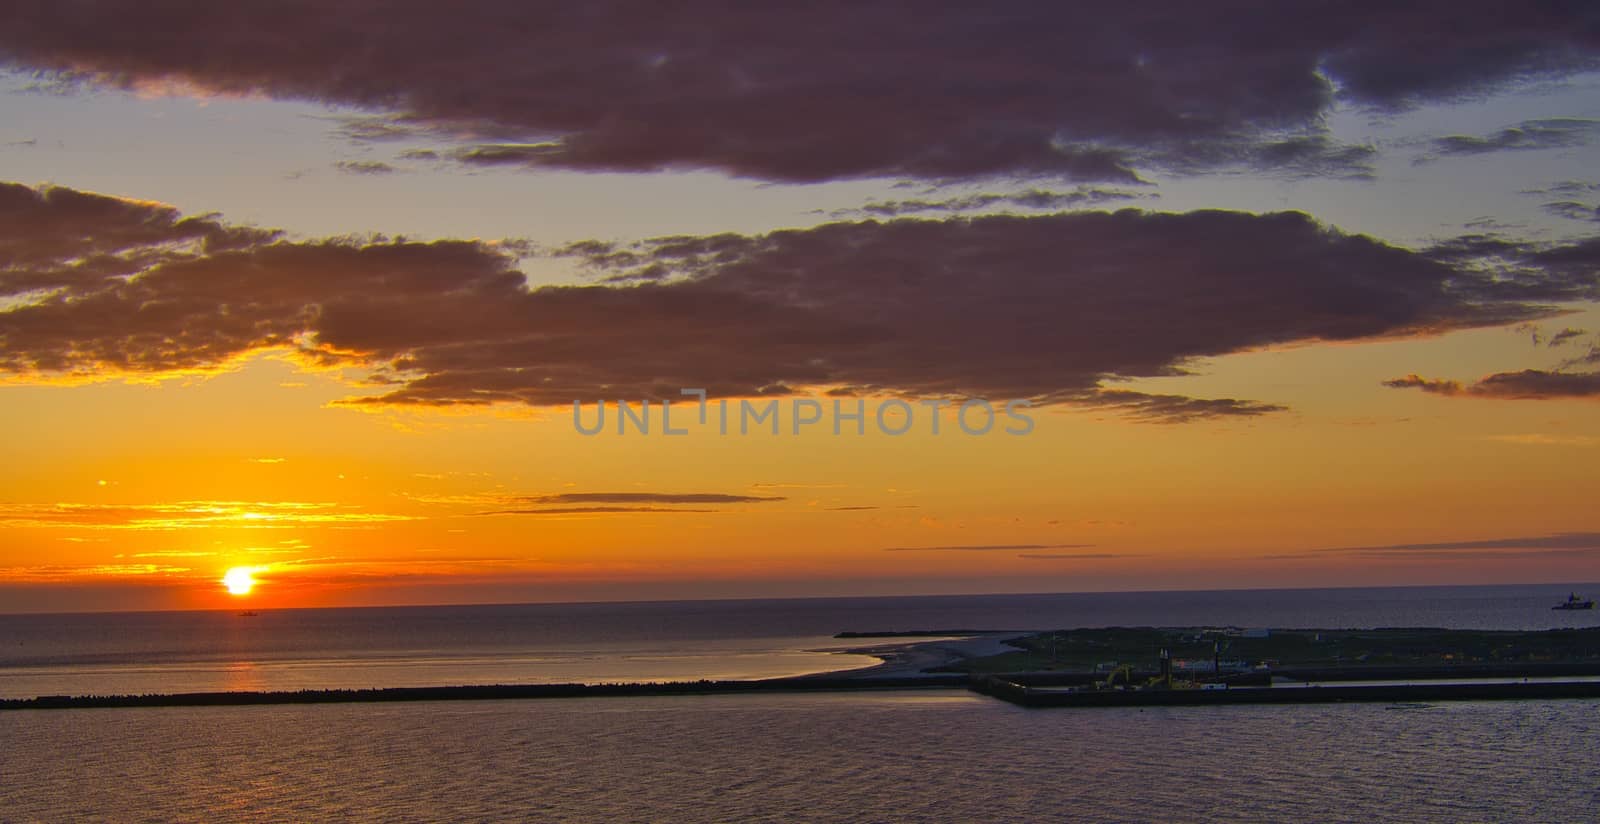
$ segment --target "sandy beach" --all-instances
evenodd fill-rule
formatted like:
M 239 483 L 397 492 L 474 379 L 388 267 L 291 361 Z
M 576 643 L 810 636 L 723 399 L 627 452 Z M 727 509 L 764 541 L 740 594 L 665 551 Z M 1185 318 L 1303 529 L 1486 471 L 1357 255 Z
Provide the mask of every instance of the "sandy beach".
M 808 677 L 830 677 L 845 676 L 865 678 L 896 678 L 935 674 L 926 670 L 969 659 L 990 656 L 1013 650 L 1006 641 L 1027 636 L 1030 632 L 997 632 L 978 635 L 931 638 L 884 638 L 882 643 L 830 650 L 836 652 L 877 657 L 881 663 L 869 667 L 825 672 Z

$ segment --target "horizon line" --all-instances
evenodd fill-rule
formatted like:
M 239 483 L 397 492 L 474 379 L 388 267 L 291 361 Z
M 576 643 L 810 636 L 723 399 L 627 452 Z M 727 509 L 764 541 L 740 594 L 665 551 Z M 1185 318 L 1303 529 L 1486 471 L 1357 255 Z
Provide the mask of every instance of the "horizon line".
M 182 608 L 166 609 L 38 611 L 0 611 L 0 617 L 178 613 L 271 612 L 338 610 L 421 609 L 460 607 L 487 607 L 637 605 L 695 603 L 852 600 L 871 599 L 1022 597 L 1092 595 L 1137 595 L 1183 593 L 1288 592 L 1423 589 L 1481 589 L 1515 587 L 1600 587 L 1600 580 L 1572 582 L 1518 582 L 1483 584 L 1400 584 L 1361 586 L 1322 586 L 1248 587 L 1201 589 L 1160 588 L 1136 590 L 1113 590 L 986 592 L 946 592 L 911 594 L 882 594 L 755 597 L 741 596 L 697 598 L 631 599 L 610 599 L 559 601 L 517 601 L 447 602 L 273 607 L 243 603 L 228 608 Z

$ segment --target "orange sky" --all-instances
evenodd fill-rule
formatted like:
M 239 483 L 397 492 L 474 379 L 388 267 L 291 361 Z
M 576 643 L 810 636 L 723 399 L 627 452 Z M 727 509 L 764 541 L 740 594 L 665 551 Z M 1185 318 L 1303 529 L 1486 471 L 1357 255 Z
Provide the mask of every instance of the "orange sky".
M 94 26 L 138 29 L 140 16 L 0 22 L 0 433 L 0 612 L 833 595 L 1592 581 L 1600 578 L 1600 413 L 1600 181 L 1600 76 L 1589 63 L 1529 59 L 1537 77 L 1447 56 L 1500 38 L 1502 21 L 1465 18 L 1441 37 L 1436 64 L 1392 51 L 1409 19 L 1375 20 L 1336 44 L 1329 26 L 1258 53 L 1242 42 L 1210 56 L 1151 40 L 1125 73 L 1117 42 L 1019 16 L 1007 42 L 973 39 L 960 10 L 881 32 L 798 8 L 765 12 L 788 49 L 735 43 L 739 26 L 709 17 L 691 43 L 642 22 L 578 55 L 504 39 L 499 17 L 469 2 L 447 21 L 390 19 L 372 27 L 360 60 L 323 48 L 254 50 L 320 21 L 202 19 L 137 38 L 92 38 Z M 670 397 L 697 385 L 719 400 L 778 397 L 781 432 L 721 433 L 674 405 L 684 436 L 576 432 L 569 403 Z M 832 435 L 832 416 L 795 434 L 794 400 L 840 400 L 913 404 L 908 434 Z M 953 408 L 933 414 L 921 400 L 1033 398 L 1028 434 L 963 434 Z M 1572 27 L 1533 21 L 1512 46 L 1567 56 Z M 410 26 L 445 26 L 436 54 L 415 54 Z M 248 596 L 229 596 L 220 578 L 248 566 L 260 583 Z M 1191 21 L 1195 38 L 1230 36 L 1210 19 Z M 1263 11 L 1262 32 L 1308 24 Z M 945 27 L 969 41 L 953 55 L 938 50 Z M 1076 45 L 1020 48 L 1046 30 Z M 870 36 L 809 42 L 827 30 Z
M 940 434 L 835 436 L 828 430 L 724 436 L 692 424 L 687 436 L 577 434 L 569 410 L 458 412 L 357 411 L 328 405 L 350 390 L 328 374 L 307 375 L 280 361 L 258 358 L 224 375 L 136 384 L 5 387 L 11 458 L 30 469 L 0 480 L 8 598 L 23 608 L 294 606 L 352 604 L 881 593 L 1460 583 L 1582 579 L 1594 570 L 1587 554 L 1542 548 L 1535 539 L 1592 526 L 1594 478 L 1579 456 L 1600 444 L 1600 424 L 1582 400 L 1519 405 L 1404 394 L 1378 387 L 1375 374 L 1345 373 L 1283 385 L 1273 375 L 1309 374 L 1323 350 L 1304 349 L 1242 356 L 1218 364 L 1211 379 L 1274 384 L 1296 413 L 1244 421 L 1179 424 L 1132 423 L 1104 413 L 1034 409 L 1035 430 L 1027 436 L 961 434 L 947 409 Z M 1451 551 L 1325 552 L 1319 550 L 1521 537 L 1529 546 Z M 762 500 L 647 504 L 641 512 L 565 511 L 608 507 L 609 495 L 736 496 Z M 224 595 L 219 577 L 234 566 L 254 566 L 261 584 L 246 600 Z M 1457 355 L 1470 344 L 1439 339 L 1371 346 L 1443 349 Z M 526 504 L 524 498 L 565 495 L 577 503 Z M 1498 331 L 1465 333 L 1497 344 Z

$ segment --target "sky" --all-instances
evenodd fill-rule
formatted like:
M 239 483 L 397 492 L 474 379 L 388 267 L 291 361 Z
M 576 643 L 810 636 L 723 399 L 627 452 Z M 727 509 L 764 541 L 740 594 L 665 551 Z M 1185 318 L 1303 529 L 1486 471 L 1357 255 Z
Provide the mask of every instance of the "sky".
M 765 7 L 702 2 L 232 3 L 98 1 L 0 8 L 0 572 L 0 612 L 1600 581 L 1600 175 L 1600 9 L 1577 3 L 1280 4 L 1141 2 L 1088 6 L 866 1 Z M 257 583 L 247 595 L 229 594 L 221 576 L 244 566 Z

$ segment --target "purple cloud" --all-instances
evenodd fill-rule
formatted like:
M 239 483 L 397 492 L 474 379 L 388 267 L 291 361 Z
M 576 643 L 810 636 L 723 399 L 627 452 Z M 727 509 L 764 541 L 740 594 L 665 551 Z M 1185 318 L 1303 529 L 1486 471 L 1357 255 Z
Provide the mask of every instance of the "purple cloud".
M 0 9 L 0 57 L 14 66 L 125 87 L 180 81 L 216 92 L 318 101 L 395 115 L 391 127 L 367 125 L 361 133 L 384 138 L 398 128 L 489 137 L 457 153 L 460 162 L 619 171 L 696 168 L 788 182 L 891 176 L 937 179 L 1041 175 L 1134 182 L 1138 166 L 1200 167 L 1241 163 L 1313 174 L 1361 175 L 1371 149 L 1332 145 L 1321 124 L 1335 102 L 1383 110 L 1454 100 L 1534 79 L 1557 78 L 1596 67 L 1600 14 L 1589 4 L 1543 0 L 1509 7 L 1489 0 L 1419 0 L 1361 5 L 1158 0 L 1090 5 L 1021 0 L 1000 8 L 951 0 L 895 0 L 738 6 L 704 0 L 667 4 L 637 0 L 596 0 L 584 4 L 464 0 L 445 7 L 420 0 L 342 2 L 332 13 L 323 3 L 246 0 L 208 11 L 176 0 L 14 3 Z
M 1600 297 L 1596 242 L 1538 248 L 1476 237 L 1417 252 L 1325 226 L 1302 214 L 1107 212 L 833 223 L 765 234 L 669 237 L 624 244 L 589 241 L 559 251 L 594 271 L 594 285 L 531 288 L 517 266 L 527 246 L 451 240 L 424 243 L 377 238 L 291 241 L 271 230 L 231 227 L 212 215 L 186 219 L 167 206 L 60 189 L 0 184 L 0 371 L 29 376 L 145 374 L 211 368 L 267 346 L 287 349 L 318 365 L 362 367 L 377 390 L 350 403 L 434 406 L 668 398 L 681 401 L 680 387 L 704 387 L 715 397 L 771 396 L 816 389 L 849 406 L 851 395 L 1014 398 L 1105 408 L 1136 419 L 1177 422 L 1264 414 L 1282 407 L 1250 400 L 1192 398 L 1115 388 L 1118 379 L 1182 374 L 1197 359 L 1278 343 L 1364 339 L 1514 323 L 1558 314 L 1551 304 Z

